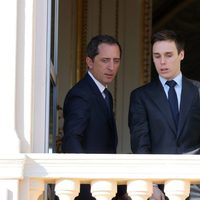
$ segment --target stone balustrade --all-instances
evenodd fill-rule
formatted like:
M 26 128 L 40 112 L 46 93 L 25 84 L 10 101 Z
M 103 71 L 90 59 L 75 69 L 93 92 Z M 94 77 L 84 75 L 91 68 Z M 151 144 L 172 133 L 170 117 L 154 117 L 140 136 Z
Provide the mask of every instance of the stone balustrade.
M 78 194 L 80 190 L 80 184 L 91 184 L 91 194 L 98 200 L 109 200 L 116 195 L 117 185 L 123 184 L 127 184 L 127 194 L 134 200 L 145 200 L 152 195 L 152 184 L 159 184 L 161 183 L 165 185 L 165 192 L 170 200 L 184 200 L 189 194 L 190 184 L 196 183 L 200 182 L 200 155 L 155 155 L 111 154 L 39 154 L 5 154 L 0 155 L 0 192 L 1 200 L 36 200 L 43 199 L 43 195 L 47 184 L 55 184 L 55 192 L 60 200 L 73 200 Z

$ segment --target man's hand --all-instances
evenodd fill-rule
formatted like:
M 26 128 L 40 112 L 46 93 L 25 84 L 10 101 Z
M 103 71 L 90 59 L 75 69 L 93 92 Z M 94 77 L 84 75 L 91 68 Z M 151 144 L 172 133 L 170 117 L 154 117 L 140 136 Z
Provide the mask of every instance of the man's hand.
M 161 190 L 159 189 L 157 185 L 154 185 L 153 188 L 153 193 L 151 197 L 150 196 L 149 200 L 165 200 L 165 196 Z

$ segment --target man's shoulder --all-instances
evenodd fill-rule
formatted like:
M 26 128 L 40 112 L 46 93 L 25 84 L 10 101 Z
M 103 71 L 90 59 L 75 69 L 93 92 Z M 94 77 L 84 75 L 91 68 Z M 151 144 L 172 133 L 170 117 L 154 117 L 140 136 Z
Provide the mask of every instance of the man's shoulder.
M 154 80 L 151 81 L 151 82 L 144 84 L 136 88 L 132 91 L 132 93 L 136 92 L 140 92 L 151 91 L 153 89 L 155 89 L 159 84 L 160 86 L 160 83 L 158 79 Z
M 200 81 L 195 80 L 191 79 L 186 79 L 195 86 L 199 88 L 200 88 Z
M 89 94 L 91 94 L 88 84 L 84 82 L 82 78 L 80 81 L 75 84 L 72 88 L 70 88 L 66 95 L 64 99 L 64 107 L 71 104 L 73 102 L 74 104 L 78 102 L 88 102 L 89 99 L 91 95 Z
M 183 80 L 184 79 L 186 84 L 188 85 L 191 92 L 194 93 L 195 93 L 196 90 L 199 94 L 200 96 L 200 81 L 198 81 L 193 79 L 185 78 L 184 76 Z
M 89 84 L 85 78 L 82 79 L 75 84 L 69 91 L 68 94 L 77 94 L 81 95 L 82 93 L 82 95 L 87 94 L 90 90 Z
M 87 73 L 83 78 L 74 85 L 68 92 L 66 96 L 66 97 L 70 97 L 75 96 L 81 97 L 85 99 L 89 99 L 95 95 L 99 93 L 99 90 L 95 83 L 92 79 Z

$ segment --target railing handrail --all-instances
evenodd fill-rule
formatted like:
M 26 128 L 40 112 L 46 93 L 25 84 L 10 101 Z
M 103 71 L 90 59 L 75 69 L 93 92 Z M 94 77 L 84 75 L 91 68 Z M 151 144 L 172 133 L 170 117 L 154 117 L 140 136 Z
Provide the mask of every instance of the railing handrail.
M 0 155 L 0 179 L 11 178 L 16 178 L 21 179 L 25 176 L 30 178 L 55 179 L 65 178 L 78 179 L 84 182 L 97 179 L 111 179 L 123 183 L 128 180 L 139 179 L 151 180 L 156 183 L 162 183 L 167 180 L 175 179 L 188 180 L 192 183 L 198 183 L 200 179 L 200 175 L 199 171 L 200 167 L 200 155 L 169 155 L 131 154 L 53 154 L 32 153 L 28 154 L 7 154 Z

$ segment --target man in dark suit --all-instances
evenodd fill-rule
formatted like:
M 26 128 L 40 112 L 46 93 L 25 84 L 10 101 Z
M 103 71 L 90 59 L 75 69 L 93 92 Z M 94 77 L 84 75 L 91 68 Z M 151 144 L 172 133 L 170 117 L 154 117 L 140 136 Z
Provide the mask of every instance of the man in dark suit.
M 98 35 L 91 39 L 87 47 L 87 54 L 86 61 L 88 68 L 88 70 L 84 78 L 77 83 L 68 93 L 65 99 L 63 112 L 64 114 L 64 136 L 62 146 L 63 152 L 68 153 L 116 153 L 117 143 L 117 131 L 113 111 L 113 102 L 111 94 L 107 89 L 108 84 L 110 84 L 115 77 L 120 66 L 121 54 L 121 46 L 115 38 L 107 35 Z M 93 199 L 90 194 L 90 185 L 81 185 L 81 191 L 79 197 L 75 198 L 78 200 L 86 200 Z
M 129 125 L 131 137 L 131 147 L 133 153 L 146 154 L 181 154 L 193 152 L 198 152 L 200 147 L 200 101 L 199 82 L 190 80 L 181 74 L 181 62 L 184 58 L 184 42 L 181 36 L 173 31 L 169 30 L 164 30 L 154 34 L 152 38 L 152 47 L 153 61 L 158 74 L 158 78 L 143 86 L 133 90 L 130 97 L 129 118 Z M 153 195 L 151 199 L 158 200 L 165 199 L 163 194 L 155 184 Z M 191 191 L 190 199 L 200 199 L 200 193 L 198 194 L 198 198 L 192 193 L 194 191 L 191 187 Z M 172 99 L 173 101 L 172 106 L 175 108 L 171 108 L 170 103 Z M 169 84 L 173 82 L 173 86 L 170 88 Z

